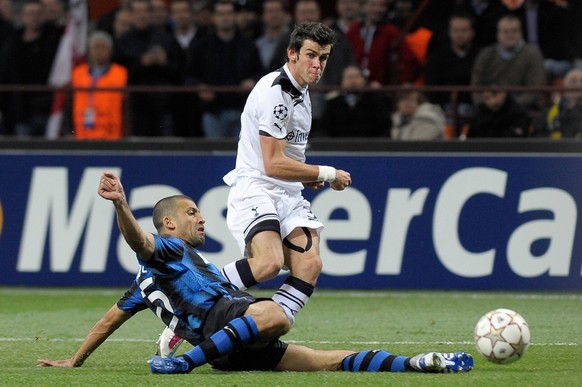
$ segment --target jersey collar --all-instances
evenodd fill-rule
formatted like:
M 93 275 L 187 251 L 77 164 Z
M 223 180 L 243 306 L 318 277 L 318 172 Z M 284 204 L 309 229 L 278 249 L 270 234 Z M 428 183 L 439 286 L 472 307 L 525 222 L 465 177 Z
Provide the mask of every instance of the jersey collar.
M 308 87 L 308 85 L 304 86 L 306 87 L 301 87 L 294 78 L 291 73 L 288 67 L 288 65 L 286 62 L 283 67 L 284 70 L 292 84 L 297 90 L 303 94 L 307 91 Z

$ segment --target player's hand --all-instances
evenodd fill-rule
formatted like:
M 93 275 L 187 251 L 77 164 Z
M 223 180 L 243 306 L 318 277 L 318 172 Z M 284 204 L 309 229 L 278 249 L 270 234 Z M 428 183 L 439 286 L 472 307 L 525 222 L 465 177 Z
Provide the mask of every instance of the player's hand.
M 72 359 L 58 360 L 38 359 L 37 362 L 38 362 L 37 366 L 42 367 L 51 367 L 68 368 L 72 368 L 76 367 Z
M 325 184 L 324 182 L 320 181 L 315 181 L 313 182 L 303 182 L 303 186 L 307 188 L 310 188 L 314 190 L 319 190 L 323 188 Z
M 121 182 L 117 176 L 110 171 L 104 171 L 101 177 L 99 186 L 98 190 L 98 194 L 105 199 L 113 201 L 117 201 L 123 199 L 125 195 Z
M 335 180 L 330 183 L 331 188 L 335 190 L 339 190 L 339 191 L 343 190 L 348 186 L 352 184 L 351 174 L 347 172 L 342 170 L 337 169 L 336 172 L 336 176 Z

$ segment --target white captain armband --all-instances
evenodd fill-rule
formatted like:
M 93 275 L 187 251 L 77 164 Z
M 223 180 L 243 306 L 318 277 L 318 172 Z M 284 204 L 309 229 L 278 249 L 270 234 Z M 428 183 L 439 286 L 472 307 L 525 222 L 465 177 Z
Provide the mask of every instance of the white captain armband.
M 336 176 L 336 170 L 334 167 L 328 166 L 318 166 L 319 170 L 317 181 L 331 182 L 335 180 Z

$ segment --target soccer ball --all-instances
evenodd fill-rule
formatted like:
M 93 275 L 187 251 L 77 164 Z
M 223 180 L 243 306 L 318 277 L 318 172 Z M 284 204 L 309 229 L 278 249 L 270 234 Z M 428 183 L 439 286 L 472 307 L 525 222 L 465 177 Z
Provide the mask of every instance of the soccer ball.
M 531 337 L 529 328 L 527 323 L 523 317 L 515 311 L 507 309 L 496 309 L 485 314 L 478 322 L 475 327 L 474 336 L 477 350 L 486 358 L 492 362 L 500 364 L 506 364 L 514 362 L 520 359 L 524 354 L 530 342 Z

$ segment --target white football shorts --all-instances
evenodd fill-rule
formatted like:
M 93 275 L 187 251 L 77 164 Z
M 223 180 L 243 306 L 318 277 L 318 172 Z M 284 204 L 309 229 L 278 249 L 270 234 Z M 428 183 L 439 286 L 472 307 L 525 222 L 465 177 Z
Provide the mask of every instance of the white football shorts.
M 295 228 L 304 227 L 316 230 L 320 234 L 324 226 L 311 211 L 309 202 L 301 196 L 301 192 L 291 194 L 279 186 L 270 182 L 250 177 L 239 177 L 231 187 L 228 199 L 227 224 L 232 234 L 237 241 L 242 255 L 246 254 L 245 246 L 257 232 L 269 230 L 280 231 L 281 237 L 285 239 Z M 277 222 L 279 226 L 277 230 Z

